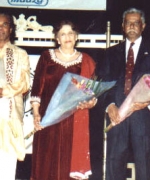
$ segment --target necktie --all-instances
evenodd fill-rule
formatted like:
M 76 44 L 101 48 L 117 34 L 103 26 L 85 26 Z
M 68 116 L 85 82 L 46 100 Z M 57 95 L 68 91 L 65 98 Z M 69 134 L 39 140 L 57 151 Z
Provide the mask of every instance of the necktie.
M 125 82 L 125 87 L 124 91 L 127 96 L 130 91 L 132 82 L 131 78 L 132 80 L 132 74 L 134 67 L 134 53 L 132 47 L 134 44 L 135 43 L 131 43 L 130 46 L 129 50 L 128 51 L 127 61 L 126 65 L 126 69 Z

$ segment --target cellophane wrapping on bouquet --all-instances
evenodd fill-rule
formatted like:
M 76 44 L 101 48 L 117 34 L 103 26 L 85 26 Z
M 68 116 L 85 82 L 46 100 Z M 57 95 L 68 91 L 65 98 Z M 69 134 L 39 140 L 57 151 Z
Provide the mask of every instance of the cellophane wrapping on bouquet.
M 121 121 L 125 120 L 128 116 L 130 113 L 130 109 L 133 105 L 135 103 L 143 103 L 150 102 L 150 74 L 145 74 L 147 75 L 142 76 L 135 86 L 134 86 L 132 90 L 120 107 L 119 110 L 119 114 L 121 118 Z
M 120 118 L 120 123 L 125 120 L 128 116 L 132 114 L 130 111 L 132 107 L 134 104 L 135 103 L 146 103 L 150 102 L 150 74 L 146 74 L 142 76 L 133 88 L 124 101 L 121 105 L 118 110 Z M 110 130 L 113 126 L 118 125 L 113 123 L 114 124 L 112 124 L 106 128 L 106 132 Z
M 99 96 L 106 91 L 111 88 L 115 85 L 115 81 L 107 82 L 97 81 L 94 79 L 88 79 L 82 76 L 75 74 L 71 73 L 68 73 L 64 74 L 53 95 L 48 106 L 45 114 L 41 122 L 41 126 L 45 127 L 53 125 L 60 122 L 61 121 L 73 114 L 77 109 L 77 105 L 81 102 L 90 100 L 93 97 L 97 97 Z

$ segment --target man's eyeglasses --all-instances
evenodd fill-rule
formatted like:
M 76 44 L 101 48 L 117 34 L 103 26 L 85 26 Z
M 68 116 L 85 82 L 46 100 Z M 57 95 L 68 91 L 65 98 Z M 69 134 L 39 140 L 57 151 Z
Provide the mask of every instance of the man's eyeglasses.
M 9 22 L 5 22 L 2 24 L 0 24 L 0 27 L 4 28 L 8 28 L 10 25 L 10 23 Z
M 132 22 L 126 21 L 124 22 L 125 26 L 130 27 L 130 26 L 139 27 L 141 25 L 141 21 Z

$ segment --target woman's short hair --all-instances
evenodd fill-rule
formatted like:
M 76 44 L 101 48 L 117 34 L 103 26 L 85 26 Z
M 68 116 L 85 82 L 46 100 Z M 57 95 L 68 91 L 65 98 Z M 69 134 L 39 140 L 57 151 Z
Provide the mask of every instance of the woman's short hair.
M 72 30 L 76 32 L 76 34 L 79 34 L 79 32 L 78 28 L 74 23 L 69 20 L 64 20 L 60 22 L 54 26 L 53 32 L 55 36 L 56 39 L 58 34 L 58 33 L 63 26 L 66 25 L 70 25 L 72 29 Z

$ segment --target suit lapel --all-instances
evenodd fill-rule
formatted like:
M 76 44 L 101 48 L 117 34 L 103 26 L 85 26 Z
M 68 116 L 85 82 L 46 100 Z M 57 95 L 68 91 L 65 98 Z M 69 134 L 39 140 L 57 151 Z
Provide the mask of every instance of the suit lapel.
M 145 58 L 145 55 L 149 54 L 150 51 L 148 49 L 148 45 L 146 45 L 146 42 L 142 39 L 141 45 L 140 45 L 138 54 L 137 55 L 137 56 L 134 69 L 133 74 L 133 76 L 132 81 L 134 85 L 136 81 L 137 83 L 137 81 L 141 76 L 143 74 L 140 74 L 140 69 L 139 69 L 143 62 Z M 137 76 L 139 73 L 139 77 Z
M 125 41 L 124 42 L 119 45 L 121 46 L 118 46 L 118 53 L 117 53 L 119 57 L 120 62 L 117 64 L 120 64 L 120 68 L 122 68 L 122 73 L 125 74 L 126 61 L 125 48 L 126 45 L 124 44 L 126 44 Z

